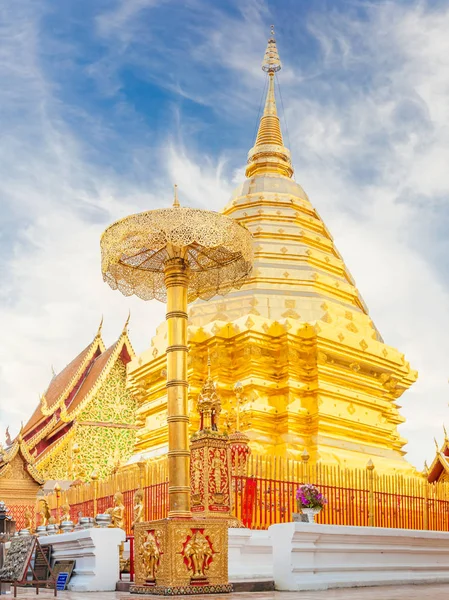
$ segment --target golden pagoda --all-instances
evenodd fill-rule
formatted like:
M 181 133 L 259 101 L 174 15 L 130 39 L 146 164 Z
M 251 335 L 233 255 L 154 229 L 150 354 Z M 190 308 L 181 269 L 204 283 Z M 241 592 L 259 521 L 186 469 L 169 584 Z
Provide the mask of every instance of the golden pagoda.
M 101 479 L 127 461 L 133 452 L 136 434 L 135 421 L 136 402 L 127 387 L 126 374 L 126 365 L 135 355 L 127 333 L 128 320 L 119 338 L 113 345 L 106 349 L 101 334 L 101 324 L 92 342 L 59 373 L 54 375 L 38 406 L 22 431 L 28 450 L 35 459 L 35 466 L 45 479 L 70 480 L 88 480 L 94 470 Z
M 237 380 L 243 384 L 244 398 L 240 408 L 252 449 L 257 453 L 298 458 L 306 448 L 312 460 L 363 468 L 371 457 L 378 471 L 413 471 L 404 458 L 404 440 L 396 428 L 403 421 L 397 401 L 418 377 L 401 352 L 385 344 L 369 315 L 367 308 L 329 232 L 303 189 L 294 179 L 289 150 L 285 147 L 276 105 L 275 80 L 281 65 L 273 30 L 261 65 L 268 78 L 268 89 L 255 143 L 249 152 L 245 181 L 237 189 L 223 212 L 246 226 L 253 235 L 255 261 L 251 278 L 240 290 L 229 293 L 226 297 L 192 303 L 189 314 L 189 376 L 191 412 L 205 376 L 208 351 L 214 365 L 213 376 L 219 387 L 224 410 L 232 414 L 233 389 Z M 167 448 L 165 347 L 166 327 L 163 323 L 158 329 L 149 349 L 128 364 L 129 383 L 138 402 L 136 453 L 152 456 L 165 453 Z M 190 427 L 193 432 L 197 424 L 194 416 Z

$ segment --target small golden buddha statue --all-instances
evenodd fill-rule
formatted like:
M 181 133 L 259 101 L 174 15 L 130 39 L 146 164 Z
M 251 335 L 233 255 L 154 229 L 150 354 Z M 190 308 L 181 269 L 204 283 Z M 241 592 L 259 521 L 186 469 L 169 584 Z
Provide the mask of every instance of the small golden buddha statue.
M 135 493 L 134 497 L 133 520 L 131 528 L 134 529 L 135 524 L 142 522 L 144 519 L 144 503 L 143 505 L 144 497 L 144 492 L 142 489 L 138 489 Z
M 67 504 L 65 504 L 61 506 L 60 510 L 61 512 L 61 516 L 60 521 L 62 522 L 67 521 L 71 521 L 70 510 L 70 506 Z
M 30 531 L 32 534 L 34 530 L 32 513 L 28 508 L 25 512 L 25 520 L 24 527 Z
M 123 495 L 121 492 L 117 492 L 114 496 L 114 506 L 108 509 L 106 512 L 111 515 L 111 523 L 110 527 L 125 529 L 125 508 L 123 502 Z
M 120 492 L 116 492 L 114 496 L 114 506 L 107 509 L 106 513 L 111 515 L 111 523 L 108 527 L 115 528 L 120 528 L 125 530 L 125 508 L 123 502 L 123 494 Z M 120 567 L 122 571 L 123 570 L 125 563 L 123 556 L 124 552 L 124 545 L 123 541 L 120 545 L 119 550 Z
M 41 526 L 47 526 L 49 523 L 51 516 L 50 510 L 48 506 L 48 504 L 46 500 L 42 499 L 41 501 L 40 499 L 41 510 L 40 508 L 39 514 L 41 517 Z

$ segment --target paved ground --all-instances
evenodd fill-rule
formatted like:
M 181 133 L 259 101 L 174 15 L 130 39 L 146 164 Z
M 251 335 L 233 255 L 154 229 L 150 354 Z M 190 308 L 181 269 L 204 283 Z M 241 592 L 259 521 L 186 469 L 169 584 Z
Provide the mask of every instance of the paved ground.
M 424 600 L 428 599 L 437 600 L 449 600 L 449 585 L 408 586 L 383 587 L 329 590 L 324 592 L 252 592 L 212 596 L 191 596 L 192 599 L 215 600 Z M 64 600 L 135 600 L 149 598 L 145 596 L 140 596 L 117 592 L 78 593 L 72 592 L 59 592 L 58 597 Z M 18 589 L 18 598 L 28 598 L 35 597 L 35 591 L 28 589 Z M 53 597 L 53 592 L 46 590 L 41 590 L 36 600 L 48 600 Z

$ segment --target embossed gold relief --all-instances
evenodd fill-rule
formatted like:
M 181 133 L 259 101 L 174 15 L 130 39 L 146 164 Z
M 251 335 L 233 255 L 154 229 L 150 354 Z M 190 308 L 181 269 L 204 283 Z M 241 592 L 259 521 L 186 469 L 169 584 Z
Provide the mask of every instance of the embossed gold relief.
M 220 432 L 218 425 L 218 416 L 221 411 L 221 400 L 211 375 L 211 363 L 210 356 L 208 356 L 208 375 L 198 396 L 197 409 L 199 416 L 199 429 L 191 438 L 190 450 L 191 454 L 190 469 L 191 495 L 191 508 L 193 515 L 204 517 L 220 517 L 230 519 L 231 505 L 230 483 L 231 479 L 231 455 L 228 436 Z
M 119 463 L 125 463 L 131 455 L 135 444 L 136 430 L 135 431 L 136 400 L 126 386 L 126 365 L 118 358 L 109 371 L 108 375 L 89 401 L 77 415 L 69 431 L 46 451 L 37 461 L 37 466 L 45 479 L 67 479 L 87 481 L 91 472 L 96 471 L 100 479 L 109 475 Z
M 204 530 L 192 528 L 190 537 L 188 536 L 184 545 L 182 553 L 186 565 L 192 579 L 206 579 L 206 573 L 213 560 L 214 551 L 210 538 L 204 535 Z
M 161 556 L 160 541 L 160 532 L 153 530 L 147 532 L 145 540 L 142 546 L 142 552 L 141 559 L 144 570 L 145 583 L 151 583 L 155 582 Z
M 132 591 L 143 593 L 147 592 L 156 593 L 166 587 L 183 588 L 185 593 L 199 585 L 218 586 L 226 586 L 228 582 L 227 559 L 228 527 L 226 522 L 213 522 L 206 519 L 197 523 L 193 520 L 166 520 L 137 524 L 135 530 L 136 566 L 135 582 Z M 224 588 L 220 591 L 230 591 Z M 178 592 L 183 593 L 181 588 Z

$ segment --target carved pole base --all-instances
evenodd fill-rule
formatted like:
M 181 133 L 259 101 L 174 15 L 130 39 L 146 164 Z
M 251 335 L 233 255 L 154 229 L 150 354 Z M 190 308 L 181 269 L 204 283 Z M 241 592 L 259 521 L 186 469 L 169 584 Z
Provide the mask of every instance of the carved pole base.
M 228 526 L 226 521 L 220 522 L 210 520 L 180 519 L 175 518 L 136 524 L 135 529 L 135 584 L 130 587 L 131 594 L 180 595 L 232 592 L 232 587 L 228 582 Z

